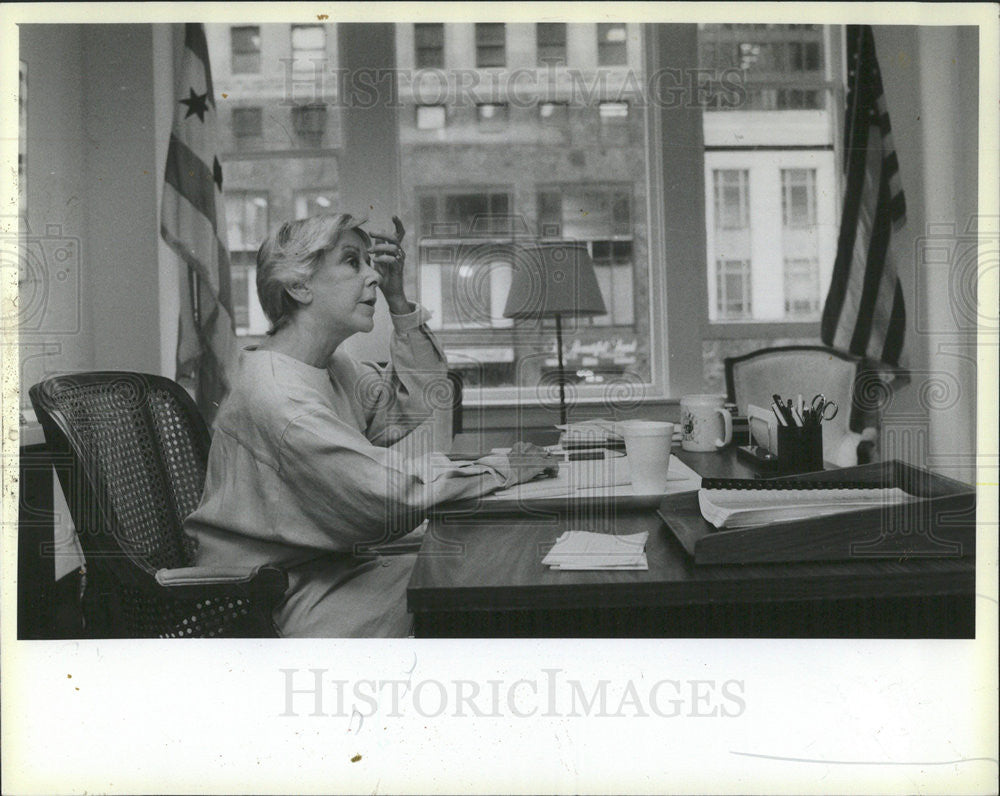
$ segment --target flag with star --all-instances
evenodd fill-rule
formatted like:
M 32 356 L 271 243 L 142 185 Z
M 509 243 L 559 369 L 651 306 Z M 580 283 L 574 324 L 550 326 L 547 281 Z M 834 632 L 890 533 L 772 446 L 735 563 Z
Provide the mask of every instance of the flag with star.
M 845 188 L 838 247 L 829 291 L 822 316 L 821 338 L 825 344 L 889 365 L 902 365 L 905 319 L 903 295 L 892 244 L 906 221 L 906 206 L 871 26 L 862 25 L 846 27 L 848 64 L 847 105 L 845 115 Z
M 177 381 L 194 390 L 197 404 L 210 424 L 229 385 L 229 378 L 237 353 L 230 285 L 230 271 L 222 190 L 222 169 L 217 156 L 215 128 L 217 118 L 206 39 L 203 24 L 184 24 L 183 50 L 175 83 L 176 102 L 167 154 L 161 210 L 161 236 L 184 263 L 180 281 L 181 300 L 177 352 Z

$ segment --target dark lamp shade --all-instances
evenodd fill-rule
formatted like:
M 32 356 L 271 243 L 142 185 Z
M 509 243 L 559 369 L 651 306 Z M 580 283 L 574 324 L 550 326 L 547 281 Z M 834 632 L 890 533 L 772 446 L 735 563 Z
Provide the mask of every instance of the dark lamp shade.
M 503 314 L 507 318 L 542 318 L 559 316 L 589 316 L 606 314 L 607 310 L 598 285 L 593 265 L 585 244 L 569 242 L 530 244 L 519 248 L 514 257 L 511 287 Z

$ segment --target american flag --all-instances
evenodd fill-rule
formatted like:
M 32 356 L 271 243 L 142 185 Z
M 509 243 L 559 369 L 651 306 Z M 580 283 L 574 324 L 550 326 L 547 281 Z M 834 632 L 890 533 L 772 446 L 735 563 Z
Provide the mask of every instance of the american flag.
M 177 381 L 195 390 L 196 402 L 210 424 L 228 387 L 228 375 L 235 360 L 237 345 L 233 320 L 228 250 L 225 241 L 225 218 L 222 191 L 222 169 L 216 153 L 215 123 L 217 118 L 205 32 L 202 24 L 185 24 L 180 68 L 175 81 L 176 101 L 166 163 L 161 212 L 161 236 L 186 265 L 181 276 L 181 303 L 177 352 Z
M 821 324 L 821 338 L 827 345 L 891 365 L 900 365 L 903 352 L 905 313 L 902 290 L 895 263 L 891 238 L 906 222 L 906 207 L 871 26 L 847 26 L 848 75 L 844 141 L 846 185 L 836 259 Z

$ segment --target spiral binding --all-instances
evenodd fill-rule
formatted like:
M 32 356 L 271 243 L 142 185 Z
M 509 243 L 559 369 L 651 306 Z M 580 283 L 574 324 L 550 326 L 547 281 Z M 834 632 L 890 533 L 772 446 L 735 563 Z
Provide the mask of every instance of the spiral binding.
M 858 481 L 828 481 L 794 480 L 738 479 L 715 478 L 703 478 L 701 488 L 713 490 L 825 490 L 848 489 L 877 489 L 888 488 L 882 484 Z

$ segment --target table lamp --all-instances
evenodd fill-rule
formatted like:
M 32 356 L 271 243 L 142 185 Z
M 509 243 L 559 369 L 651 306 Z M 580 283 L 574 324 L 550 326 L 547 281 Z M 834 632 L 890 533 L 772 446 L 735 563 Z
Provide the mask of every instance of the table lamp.
M 515 319 L 532 319 L 555 318 L 556 327 L 561 424 L 566 424 L 565 381 L 561 318 L 565 316 L 576 317 L 602 315 L 607 312 L 597 281 L 593 264 L 585 244 L 580 242 L 547 242 L 522 245 L 515 254 L 510 292 L 503 313 L 504 317 Z

